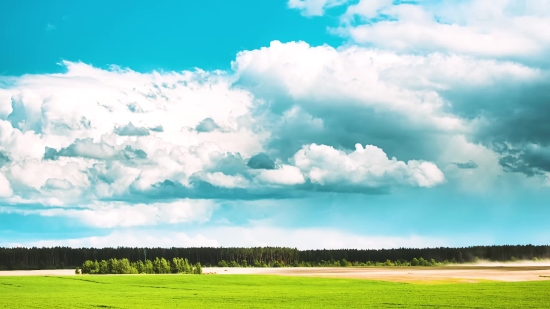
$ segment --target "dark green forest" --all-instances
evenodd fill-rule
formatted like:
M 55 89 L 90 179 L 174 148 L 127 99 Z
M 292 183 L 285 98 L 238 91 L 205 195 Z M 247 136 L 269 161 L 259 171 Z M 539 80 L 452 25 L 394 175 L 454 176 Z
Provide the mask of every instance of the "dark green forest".
M 380 266 L 385 264 L 398 265 L 411 265 L 415 263 L 414 258 L 421 263 L 433 265 L 440 263 L 466 263 L 478 260 L 505 261 L 545 259 L 550 258 L 550 246 L 518 245 L 505 245 L 503 246 L 480 246 L 457 248 L 409 248 L 370 250 L 344 249 L 332 250 L 299 250 L 295 248 L 273 247 L 239 248 L 131 248 L 127 247 L 109 248 L 76 248 L 64 247 L 42 248 L 0 248 L 0 270 L 23 270 L 68 268 L 81 267 L 86 260 L 99 261 L 113 259 L 127 259 L 130 263 L 149 260 L 153 261 L 157 258 L 171 261 L 175 258 L 187 259 L 189 263 L 194 264 L 199 263 L 204 266 L 240 267 L 245 266 L 261 267 L 304 266 Z

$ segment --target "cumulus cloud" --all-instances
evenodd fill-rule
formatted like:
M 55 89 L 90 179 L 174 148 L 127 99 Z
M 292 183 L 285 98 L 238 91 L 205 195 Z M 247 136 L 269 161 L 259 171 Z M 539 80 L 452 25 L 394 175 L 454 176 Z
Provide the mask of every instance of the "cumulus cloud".
M 546 91 L 549 73 L 545 70 L 508 60 L 499 60 L 447 53 L 406 54 L 354 46 L 335 48 L 328 46 L 313 47 L 303 42 L 282 43 L 275 41 L 268 47 L 240 53 L 232 66 L 239 78 L 238 83 L 246 87 L 257 97 L 269 103 L 270 117 L 266 124 L 274 132 L 268 140 L 267 149 L 284 160 L 289 158 L 304 145 L 313 143 L 351 150 L 357 142 L 366 142 L 381 148 L 390 155 L 406 161 L 421 159 L 443 165 L 453 162 L 440 155 L 452 146 L 453 137 L 465 136 L 471 143 L 479 144 L 505 157 L 494 143 L 508 143 L 520 150 L 530 144 L 546 147 L 550 144 L 545 129 L 549 125 L 545 119 L 548 107 Z M 532 160 L 532 167 L 544 163 L 540 160 Z M 523 156 L 524 161 L 536 156 Z M 510 156 L 505 160 L 516 160 Z
M 269 102 L 273 116 L 266 123 L 274 132 L 267 145 L 287 159 L 305 144 L 315 143 L 352 149 L 356 143 L 366 141 L 380 147 L 394 155 L 407 160 L 416 157 L 432 159 L 438 138 L 449 133 L 468 131 L 468 126 L 461 119 L 446 110 L 448 103 L 437 92 L 442 88 L 447 88 L 471 72 L 470 67 L 486 67 L 488 71 L 479 70 L 479 80 L 483 82 L 502 72 L 516 70 L 515 66 L 464 58 L 439 55 L 423 56 L 403 56 L 390 52 L 383 52 L 370 49 L 353 47 L 338 49 L 327 46 L 312 47 L 303 42 L 283 44 L 275 41 L 267 48 L 240 53 L 233 65 L 239 77 L 239 83 L 252 91 L 254 95 Z
M 0 198 L 12 197 L 13 192 L 11 188 L 10 182 L 8 181 L 3 173 L 0 173 Z
M 268 155 L 264 153 L 260 153 L 255 155 L 249 159 L 247 164 L 250 168 L 255 169 L 275 169 L 275 163 L 274 161 L 270 159 Z
M 210 118 L 205 118 L 207 119 L 202 120 L 195 128 L 197 132 L 212 132 L 219 129 L 221 128 L 216 124 L 214 120 Z
M 97 200 L 138 203 L 141 198 L 152 204 L 175 198 L 210 199 L 252 199 L 279 196 L 294 196 L 287 189 L 309 190 L 308 183 L 323 186 L 325 190 L 346 191 L 343 187 L 337 188 L 329 179 L 319 178 L 317 171 L 324 163 L 305 165 L 296 152 L 315 141 L 315 135 L 335 130 L 336 122 L 344 119 L 330 118 L 325 110 L 312 120 L 308 113 L 314 113 L 316 106 L 327 106 L 321 102 L 284 107 L 281 115 L 276 104 L 267 109 L 266 101 L 244 87 L 234 87 L 236 79 L 239 84 L 263 68 L 256 63 L 265 56 L 264 51 L 239 54 L 235 66 L 235 76 L 229 78 L 220 72 L 140 73 L 116 67 L 104 71 L 81 63 L 64 62 L 67 73 L 44 75 L 27 75 L 11 79 L 0 92 L 4 113 L 0 123 L 1 152 L 5 158 L 5 178 L 12 191 L 6 190 L 13 199 L 59 206 L 77 203 L 88 205 Z M 341 183 L 356 187 L 432 186 L 443 182 L 433 173 L 432 163 L 412 161 L 408 163 L 399 162 L 390 168 L 384 160 L 369 165 L 372 170 Z M 290 61 L 297 63 L 311 51 L 328 58 L 339 57 L 341 52 L 325 47 L 315 49 L 301 43 L 284 45 L 274 42 L 268 53 L 289 49 L 297 51 L 303 55 Z M 384 107 L 378 100 L 362 102 L 364 98 L 358 97 L 347 103 L 345 115 L 351 115 L 350 109 L 360 109 L 362 104 Z M 292 141 L 289 122 L 301 122 L 304 128 Z M 389 173 L 392 168 L 401 171 L 391 177 L 369 176 L 372 171 L 379 169 Z M 429 113 L 429 107 L 422 115 L 432 117 L 435 126 L 444 113 Z M 299 99 L 307 99 L 311 94 L 289 89 Z M 318 147 L 336 147 L 329 138 Z M 323 166 L 327 175 L 335 175 L 330 167 Z M 271 76 L 284 79 L 285 72 L 280 72 Z M 365 136 L 355 135 L 356 141 L 366 140 Z M 365 167 L 364 162 L 356 162 L 357 169 Z M 313 79 L 308 87 L 316 87 L 317 82 Z M 296 146 L 284 145 L 286 138 Z M 272 78 L 271 85 L 283 82 Z M 293 69 L 304 76 L 300 71 L 308 66 Z M 267 63 L 270 67 L 279 63 Z M 407 108 L 412 111 L 416 105 Z
M 488 2 L 482 0 L 415 4 L 381 0 L 362 0 L 357 3 L 349 6 L 342 18 L 343 25 L 333 31 L 362 44 L 372 44 L 382 48 L 405 51 L 444 51 L 476 55 L 502 57 L 519 56 L 523 57 L 536 56 L 541 57 L 550 47 L 550 39 L 542 34 L 550 30 L 550 5 L 544 1 L 532 0 L 519 0 Z
M 147 128 L 143 127 L 137 127 L 131 122 L 127 123 L 129 124 L 119 127 L 115 127 L 114 129 L 114 133 L 121 136 L 145 136 L 149 135 L 149 131 Z M 158 128 L 162 128 L 161 125 L 160 127 L 156 127 Z M 162 132 L 162 130 L 159 131 Z
M 264 183 L 278 185 L 294 185 L 303 184 L 305 181 L 304 175 L 302 173 L 299 168 L 294 166 L 284 165 L 278 169 L 266 170 L 261 171 L 257 177 L 257 180 Z
M 394 158 L 389 159 L 382 149 L 368 144 L 364 149 L 360 144 L 356 144 L 356 150 L 349 154 L 335 149 L 329 146 L 312 144 L 303 148 L 295 154 L 291 161 L 306 175 L 311 182 L 323 186 L 339 187 L 343 189 L 358 187 L 363 187 L 367 188 L 389 186 L 398 184 L 425 187 L 430 187 L 442 183 L 445 179 L 443 174 L 434 163 L 410 160 L 407 164 Z
M 439 167 L 453 163 L 463 174 L 450 170 L 454 178 L 490 171 L 495 176 L 493 160 L 507 171 L 521 172 L 527 175 L 542 175 L 548 171 L 544 155 L 548 139 L 536 129 L 544 124 L 544 90 L 546 72 L 520 63 L 444 53 L 407 54 L 354 46 L 335 48 L 328 46 L 311 46 L 303 42 L 282 43 L 274 40 L 269 47 L 238 53 L 230 72 L 195 72 L 141 73 L 116 67 L 105 70 L 81 63 L 64 62 L 68 72 L 57 74 L 27 75 L 19 77 L 0 77 L 0 145 L 3 199 L 12 203 L 38 203 L 61 206 L 73 204 L 92 205 L 94 201 L 119 202 L 129 205 L 147 204 L 161 212 L 170 213 L 170 208 L 153 206 L 174 199 L 258 199 L 302 196 L 320 191 L 365 193 L 386 192 L 395 187 L 434 187 L 448 180 Z M 480 148 L 477 156 L 447 154 L 457 137 L 463 137 L 461 144 Z M 527 124 L 516 130 L 509 129 L 522 122 Z M 382 8 L 377 6 L 369 9 L 375 13 Z M 144 215 L 147 209 L 134 206 Z M 495 147 L 504 142 L 509 148 Z M 522 93 L 525 101 L 515 99 Z M 89 210 L 101 214 L 100 208 Z

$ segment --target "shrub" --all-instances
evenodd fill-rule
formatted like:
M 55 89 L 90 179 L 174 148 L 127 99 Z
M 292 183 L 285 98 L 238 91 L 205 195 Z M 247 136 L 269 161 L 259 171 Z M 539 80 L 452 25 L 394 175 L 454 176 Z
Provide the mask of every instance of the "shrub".
M 221 260 L 218 264 L 219 267 L 228 267 L 228 265 L 226 261 L 225 260 Z

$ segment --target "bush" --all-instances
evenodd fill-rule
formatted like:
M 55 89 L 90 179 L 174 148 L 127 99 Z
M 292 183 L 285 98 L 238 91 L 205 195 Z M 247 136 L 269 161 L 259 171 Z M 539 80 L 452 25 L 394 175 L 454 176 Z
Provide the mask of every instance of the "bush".
M 199 261 L 195 266 L 193 270 L 193 273 L 196 274 L 202 274 L 202 267 Z
M 228 265 L 226 261 L 225 260 L 221 260 L 218 264 L 219 267 L 228 267 Z

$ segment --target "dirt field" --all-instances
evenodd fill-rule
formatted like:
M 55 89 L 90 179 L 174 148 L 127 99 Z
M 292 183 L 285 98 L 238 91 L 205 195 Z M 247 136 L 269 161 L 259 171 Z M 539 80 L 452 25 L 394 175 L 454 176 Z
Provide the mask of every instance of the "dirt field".
M 71 275 L 75 275 L 75 270 L 73 269 L 64 269 L 60 270 L 41 270 L 19 271 L 0 271 L 0 276 L 44 276 L 51 275 L 58 276 Z
M 400 282 L 434 282 L 438 281 L 457 282 L 478 282 L 482 280 L 507 281 L 519 281 L 550 280 L 550 265 L 544 265 L 542 266 L 459 266 L 437 267 L 372 267 L 358 268 L 354 267 L 340 268 L 236 268 L 205 268 L 203 272 L 214 272 L 217 274 L 266 274 L 292 276 L 313 276 L 326 277 L 367 279 Z
M 485 265 L 434 267 L 367 267 L 361 268 L 357 267 L 335 268 L 326 267 L 320 268 L 221 268 L 215 267 L 203 268 L 203 273 L 215 273 L 219 275 L 230 274 L 263 274 L 289 276 L 310 276 L 344 278 L 352 278 L 404 282 L 478 282 L 483 280 L 506 281 L 519 281 L 550 280 L 550 264 L 536 265 L 530 264 L 501 266 L 497 264 L 490 266 Z M 30 276 L 53 275 L 74 275 L 74 270 L 39 270 L 37 271 L 0 271 L 0 276 Z

